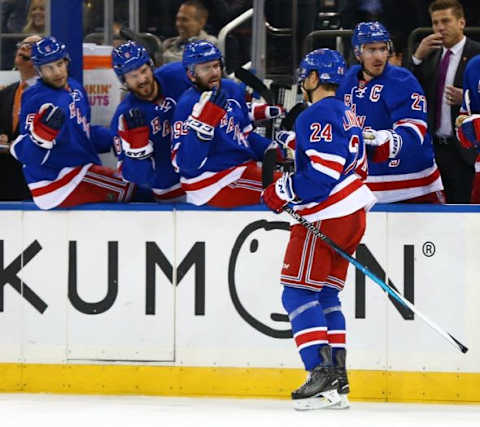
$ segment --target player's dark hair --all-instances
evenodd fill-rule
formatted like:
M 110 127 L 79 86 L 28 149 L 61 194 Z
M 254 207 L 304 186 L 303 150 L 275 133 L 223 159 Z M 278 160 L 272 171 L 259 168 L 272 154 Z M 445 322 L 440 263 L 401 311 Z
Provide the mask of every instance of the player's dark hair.
M 332 91 L 336 92 L 336 89 L 337 91 L 339 85 L 334 83 L 320 83 L 319 86 L 324 88 L 324 89 L 328 91 Z
M 458 19 L 465 18 L 464 8 L 461 3 L 457 0 L 436 0 L 430 4 L 429 9 L 429 13 L 431 16 L 433 12 L 441 10 L 452 9 L 452 14 Z
M 196 8 L 196 15 L 198 20 L 203 20 L 207 21 L 209 13 L 208 10 L 202 2 L 198 0 L 186 0 L 180 5 L 188 6 L 192 6 Z

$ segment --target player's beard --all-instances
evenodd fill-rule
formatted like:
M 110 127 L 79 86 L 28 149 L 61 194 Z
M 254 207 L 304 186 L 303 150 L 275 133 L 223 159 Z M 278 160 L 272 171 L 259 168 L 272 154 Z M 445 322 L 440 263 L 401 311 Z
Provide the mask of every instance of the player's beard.
M 215 86 L 218 90 L 220 88 L 221 80 L 221 78 L 202 79 L 197 76 L 196 75 L 195 84 L 201 92 L 206 91 L 211 91 Z
M 65 76 L 53 78 L 49 77 L 49 78 L 42 77 L 43 82 L 49 86 L 54 88 L 57 89 L 61 89 L 66 87 L 68 78 L 68 75 Z
M 388 61 L 384 62 L 383 61 L 381 62 L 375 63 L 368 67 L 363 66 L 362 69 L 364 74 L 371 77 L 371 78 L 375 78 L 378 77 L 383 74 L 385 68 Z
M 155 88 L 156 88 L 154 78 L 143 83 L 139 84 L 134 88 L 128 88 L 139 98 L 145 100 L 150 100 L 154 97 L 155 93 Z

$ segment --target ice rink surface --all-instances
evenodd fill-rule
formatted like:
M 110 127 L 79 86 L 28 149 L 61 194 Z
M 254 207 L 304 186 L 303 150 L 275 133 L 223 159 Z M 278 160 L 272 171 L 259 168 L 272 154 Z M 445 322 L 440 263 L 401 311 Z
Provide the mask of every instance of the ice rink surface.
M 248 399 L 207 398 L 152 397 L 136 396 L 93 396 L 26 394 L 0 394 L 0 427 L 55 427 L 59 426 L 70 427 L 141 427 L 145 426 L 166 427 L 218 427 L 290 426 L 295 427 L 357 427 L 436 426 L 480 426 L 480 405 L 409 404 L 352 402 L 352 407 L 347 410 L 322 410 L 302 412 L 293 411 L 290 400 Z

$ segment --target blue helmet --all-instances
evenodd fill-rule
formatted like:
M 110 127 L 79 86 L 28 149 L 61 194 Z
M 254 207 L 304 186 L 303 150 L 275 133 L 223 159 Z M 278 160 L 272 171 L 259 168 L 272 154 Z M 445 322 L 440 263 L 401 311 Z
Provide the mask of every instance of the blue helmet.
M 352 43 L 354 50 L 355 55 L 359 56 L 361 52 L 362 45 L 371 43 L 382 42 L 386 42 L 390 52 L 392 51 L 392 44 L 389 32 L 387 30 L 380 22 L 374 21 L 376 22 L 362 22 L 356 25 L 353 34 L 352 39 Z
M 316 71 L 319 77 L 320 83 L 340 84 L 344 77 L 346 68 L 345 61 L 342 55 L 338 51 L 325 48 L 312 51 L 305 56 L 300 63 L 298 71 L 297 81 L 300 86 L 312 71 Z
M 198 40 L 190 42 L 186 45 L 184 49 L 182 61 L 183 67 L 193 73 L 195 65 L 219 59 L 222 63 L 222 55 L 219 49 L 212 43 L 208 41 L 204 40 Z
M 32 53 L 31 58 L 33 63 L 36 68 L 38 68 L 42 65 L 56 61 L 63 58 L 67 58 L 70 62 L 70 57 L 66 49 L 66 45 L 58 40 L 52 36 L 48 36 L 50 37 L 45 37 L 33 44 L 32 49 Z
M 137 69 L 143 65 L 148 64 L 153 67 L 153 62 L 147 51 L 143 46 L 139 45 L 133 41 L 129 41 L 121 45 L 114 49 L 111 54 L 112 58 L 113 68 L 118 78 L 123 82 L 124 80 L 124 75 L 129 72 Z

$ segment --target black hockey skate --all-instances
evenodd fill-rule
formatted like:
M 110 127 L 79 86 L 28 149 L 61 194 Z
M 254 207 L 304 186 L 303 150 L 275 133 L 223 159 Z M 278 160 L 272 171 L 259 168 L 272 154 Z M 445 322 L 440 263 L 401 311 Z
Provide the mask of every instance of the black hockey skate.
M 332 351 L 330 345 L 323 345 L 320 349 L 320 354 L 322 357 L 322 363 L 316 367 L 310 372 L 306 382 L 299 388 L 291 393 L 295 410 L 307 410 L 327 408 L 340 402 L 340 397 L 337 391 L 339 381 L 338 380 L 332 360 Z
M 346 409 L 350 407 L 350 404 L 347 395 L 350 391 L 346 368 L 346 349 L 337 349 L 335 357 L 335 372 L 337 376 L 338 381 L 338 385 L 337 389 L 340 399 L 340 401 L 336 404 L 331 406 L 332 409 Z

